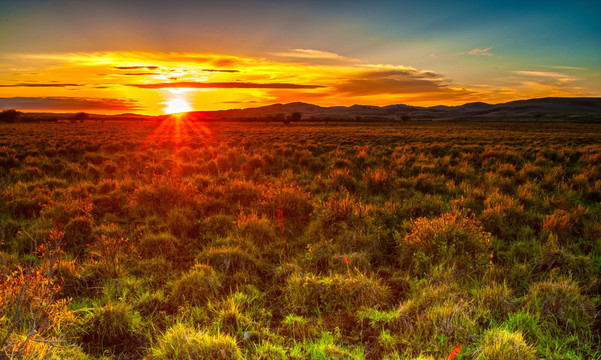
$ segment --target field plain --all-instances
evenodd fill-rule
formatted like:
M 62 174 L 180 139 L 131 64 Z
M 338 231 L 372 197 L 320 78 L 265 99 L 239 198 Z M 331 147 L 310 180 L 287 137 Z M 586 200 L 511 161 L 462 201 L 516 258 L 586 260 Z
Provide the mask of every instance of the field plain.
M 226 122 L 205 123 L 172 117 L 166 121 L 0 124 L 0 288 L 0 357 L 154 359 L 238 358 L 261 359 L 442 359 L 458 349 L 455 359 L 600 359 L 601 230 L 601 124 L 483 123 L 299 123 L 294 125 Z

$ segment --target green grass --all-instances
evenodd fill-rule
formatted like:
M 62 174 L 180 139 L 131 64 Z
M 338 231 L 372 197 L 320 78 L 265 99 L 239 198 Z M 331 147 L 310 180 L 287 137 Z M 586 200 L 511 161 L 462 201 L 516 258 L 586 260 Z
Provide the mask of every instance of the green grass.
M 7 290 L 0 293 L 0 357 L 49 358 L 144 358 L 148 359 L 227 358 L 288 359 L 442 359 L 461 344 L 457 359 L 600 358 L 601 244 L 601 126 L 592 124 L 465 123 L 300 123 L 293 125 L 253 123 L 187 123 L 180 139 L 173 139 L 169 122 L 106 122 L 74 126 L 67 124 L 0 124 L 0 287 Z

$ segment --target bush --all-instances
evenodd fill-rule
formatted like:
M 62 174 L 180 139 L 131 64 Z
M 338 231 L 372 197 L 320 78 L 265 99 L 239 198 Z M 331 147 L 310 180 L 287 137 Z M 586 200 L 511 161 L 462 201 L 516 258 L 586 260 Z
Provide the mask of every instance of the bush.
M 176 324 L 165 332 L 155 345 L 151 348 L 147 359 L 152 360 L 159 360 L 166 359 L 177 360 L 200 359 L 222 359 L 226 360 L 237 359 L 243 359 L 242 354 L 234 338 L 225 334 L 220 334 L 216 336 L 212 336 L 206 333 L 197 331 L 190 327 L 183 324 Z
M 421 218 L 411 221 L 411 231 L 398 240 L 401 253 L 401 262 L 402 266 L 411 268 L 415 273 L 422 274 L 430 272 L 437 265 L 455 265 L 460 271 L 471 272 L 480 272 L 485 270 L 489 262 L 491 255 L 490 251 L 492 236 L 483 230 L 479 222 L 470 217 L 465 216 L 456 212 L 444 214 L 435 219 Z

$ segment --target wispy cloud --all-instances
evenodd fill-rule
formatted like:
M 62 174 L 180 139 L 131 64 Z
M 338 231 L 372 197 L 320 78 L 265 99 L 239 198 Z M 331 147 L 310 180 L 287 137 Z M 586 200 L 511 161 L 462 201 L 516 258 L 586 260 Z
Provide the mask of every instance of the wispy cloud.
M 584 70 L 587 68 L 582 67 L 568 66 L 547 66 L 545 67 L 561 70 Z
M 53 83 L 18 83 L 16 84 L 0 84 L 0 87 L 6 88 L 7 87 L 80 87 L 85 85 L 79 84 L 75 84 Z
M 514 71 L 515 74 L 544 79 L 548 79 L 557 81 L 563 83 L 568 82 L 575 81 L 579 80 L 579 78 L 569 75 L 557 72 L 533 71 Z
M 117 66 L 113 67 L 114 69 L 121 70 L 134 70 L 138 69 L 155 70 L 159 68 L 160 67 L 156 66 L 152 65 L 153 66 Z
M 285 52 L 274 53 L 272 54 L 280 57 L 293 58 L 303 59 L 322 60 L 332 60 L 346 62 L 355 62 L 359 60 L 339 55 L 332 52 L 310 49 L 292 49 L 292 50 Z
M 489 52 L 492 48 L 493 47 L 489 47 L 484 49 L 479 49 L 477 48 L 472 50 L 468 52 L 469 55 L 476 56 L 493 56 L 493 54 Z
M 13 97 L 11 98 L 0 98 L 0 108 L 13 108 L 21 110 L 57 110 L 61 111 L 82 110 L 126 111 L 139 110 L 145 109 L 139 105 L 137 100 L 131 99 L 97 98 L 71 97 Z
M 146 89 L 180 88 L 192 88 L 215 89 L 315 89 L 325 87 L 320 85 L 310 85 L 286 83 L 260 83 L 238 82 L 193 82 L 187 81 L 185 82 L 159 83 L 147 84 L 127 84 L 130 86 Z
M 241 72 L 239 70 L 227 69 L 202 69 L 203 72 L 213 72 L 230 73 L 237 73 Z

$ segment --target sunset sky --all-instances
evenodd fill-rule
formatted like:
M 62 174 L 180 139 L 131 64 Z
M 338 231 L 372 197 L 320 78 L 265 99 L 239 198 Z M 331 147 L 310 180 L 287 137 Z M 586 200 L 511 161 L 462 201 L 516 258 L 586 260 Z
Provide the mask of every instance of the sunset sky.
M 132 112 L 151 115 L 190 110 L 219 110 L 300 101 L 326 106 L 362 104 L 456 105 L 476 101 L 495 103 L 519 99 L 553 96 L 601 97 L 601 2 L 585 1 L 354 1 L 181 1 L 72 1 L 68 0 L 40 1 L 3 1 L 0 7 L 0 109 L 13 108 L 25 111 L 83 111 L 108 114 Z

